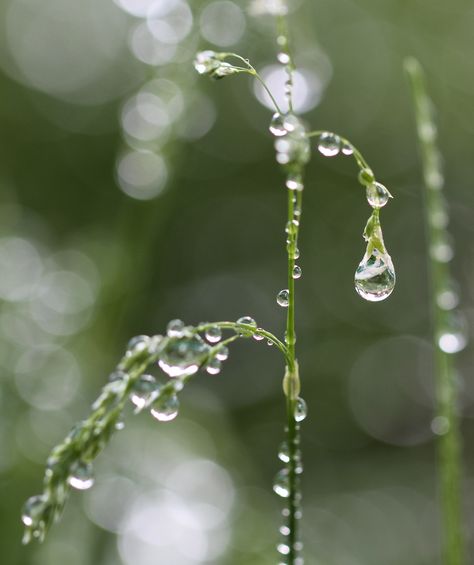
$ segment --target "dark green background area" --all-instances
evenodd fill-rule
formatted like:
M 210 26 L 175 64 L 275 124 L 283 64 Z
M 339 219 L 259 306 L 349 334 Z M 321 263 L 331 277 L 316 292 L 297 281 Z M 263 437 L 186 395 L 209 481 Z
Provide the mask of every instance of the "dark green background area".
M 470 323 L 474 318 L 472 281 L 474 274 L 473 220 L 474 74 L 472 70 L 474 9 L 469 1 L 306 0 L 289 18 L 297 61 L 310 68 L 317 44 L 332 64 L 332 76 L 319 106 L 303 117 L 315 129 L 331 129 L 353 141 L 395 197 L 381 213 L 385 242 L 397 269 L 397 286 L 391 298 L 379 304 L 366 303 L 354 292 L 353 273 L 364 252 L 363 229 L 370 211 L 351 158 L 324 159 L 315 149 L 307 171 L 300 244 L 303 275 L 297 283 L 297 349 L 309 415 L 302 427 L 304 462 L 304 538 L 308 565 L 434 565 L 441 564 L 436 499 L 434 438 L 430 429 L 433 397 L 426 245 L 424 234 L 420 167 L 410 95 L 403 69 L 403 58 L 413 54 L 423 63 L 436 109 L 455 249 L 452 270 L 459 285 L 462 309 Z M 42 464 L 50 448 L 83 416 L 133 335 L 163 333 L 169 319 L 180 318 L 190 324 L 252 315 L 260 325 L 282 336 L 286 313 L 275 302 L 277 292 L 286 286 L 285 232 L 286 204 L 283 175 L 275 163 L 272 136 L 267 132 L 271 113 L 255 100 L 247 76 L 232 77 L 214 84 L 205 78 L 178 80 L 186 74 L 178 64 L 174 76 L 186 96 L 195 88 L 204 90 L 217 106 L 216 124 L 204 137 L 190 143 L 173 138 L 166 148 L 171 177 L 165 193 L 144 203 L 124 195 L 114 183 L 114 165 L 122 144 L 119 111 L 126 94 L 98 107 L 67 104 L 20 84 L 0 72 L 0 236 L 23 236 L 52 251 L 77 247 L 95 262 L 102 286 L 89 323 L 61 343 L 74 352 L 82 374 L 81 386 L 71 404 L 51 416 L 50 442 L 44 441 L 29 458 L 24 424 L 35 410 L 19 395 L 4 328 L 0 336 L 0 458 L 10 462 L 0 466 L 0 548 L 4 565 L 119 565 L 115 536 L 90 522 L 83 509 L 83 495 L 74 493 L 63 518 L 42 547 L 21 547 L 20 509 L 25 499 L 41 489 Z M 120 452 L 124 459 L 137 434 L 156 434 L 156 442 L 176 441 L 188 446 L 189 457 L 212 459 L 230 474 L 237 494 L 230 520 L 231 541 L 227 551 L 214 562 L 220 565 L 274 564 L 280 506 L 270 487 L 279 466 L 276 456 L 284 425 L 283 366 L 276 350 L 250 340 L 236 343 L 220 376 L 199 375 L 183 393 L 181 416 L 172 424 L 158 424 L 144 414 L 126 419 L 126 428 L 97 464 L 96 479 L 126 472 L 113 456 Z M 471 344 L 456 359 L 462 379 L 460 408 L 465 447 L 465 516 L 469 540 L 474 530 L 472 505 L 474 388 Z M 274 45 L 272 25 L 249 19 L 243 40 L 233 49 L 250 58 L 257 69 L 272 62 Z M 175 70 L 151 69 L 134 60 L 124 45 L 122 64 L 130 71 L 129 95 L 149 76 Z M 68 132 L 46 117 L 50 113 L 74 115 L 81 133 Z M 186 437 L 190 428 L 208 435 L 202 442 Z M 145 490 L 149 485 L 133 474 L 129 477 Z M 1 302 L 0 315 L 11 306 Z

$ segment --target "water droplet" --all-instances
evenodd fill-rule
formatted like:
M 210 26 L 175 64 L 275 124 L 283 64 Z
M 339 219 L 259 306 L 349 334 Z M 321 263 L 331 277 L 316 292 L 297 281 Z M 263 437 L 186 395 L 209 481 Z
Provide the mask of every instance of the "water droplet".
M 276 476 L 274 481 L 273 488 L 274 492 L 279 496 L 283 498 L 288 498 L 290 495 L 289 474 L 287 469 L 281 469 Z
M 197 335 L 188 336 L 170 340 L 162 352 L 158 363 L 162 370 L 171 377 L 182 377 L 191 375 L 197 372 L 206 354 L 210 351 L 210 347 Z
M 454 252 L 453 248 L 448 241 L 439 241 L 435 243 L 430 247 L 430 253 L 433 259 L 439 262 L 443 263 L 447 263 L 452 260 L 454 256 Z
M 175 319 L 170 321 L 167 326 L 167 333 L 168 337 L 183 337 L 185 333 L 185 325 L 183 321 L 178 319 Z
M 302 175 L 298 173 L 290 173 L 287 178 L 286 183 L 286 187 L 290 190 L 301 191 L 305 188 L 304 187 L 302 179 Z
M 449 420 L 445 417 L 441 416 L 437 416 L 432 420 L 431 425 L 431 429 L 434 434 L 439 435 L 445 435 L 449 430 Z
M 287 52 L 279 52 L 277 55 L 277 59 L 281 64 L 286 65 L 290 62 L 290 58 Z
M 289 293 L 288 289 L 283 289 L 278 293 L 277 298 L 277 303 L 282 307 L 288 307 L 289 303 Z
M 209 361 L 206 365 L 206 370 L 208 374 L 215 375 L 221 372 L 222 364 L 220 360 L 216 357 L 215 357 Z
M 293 257 L 295 259 L 299 259 L 300 255 L 300 252 L 298 247 L 297 246 L 294 250 Z
M 389 199 L 390 195 L 388 191 L 385 186 L 378 182 L 374 182 L 376 183 L 371 184 L 366 187 L 366 194 L 367 200 L 369 204 L 372 208 L 380 208 L 386 205 Z
M 341 150 L 343 154 L 349 156 L 353 154 L 354 150 L 352 145 L 348 142 L 343 142 L 342 145 Z
M 290 133 L 297 131 L 299 132 L 304 131 L 304 127 L 302 123 L 298 117 L 293 114 L 289 113 L 283 116 L 283 124 L 286 131 Z
M 278 113 L 275 113 L 272 118 L 269 128 L 270 131 L 274 136 L 279 137 L 283 136 L 287 134 L 287 132 L 284 126 L 284 119 L 282 115 Z
M 335 134 L 329 132 L 325 132 L 320 135 L 318 143 L 318 149 L 321 154 L 327 157 L 332 157 L 338 155 L 341 145 L 341 141 L 339 137 Z
M 454 309 L 459 303 L 459 297 L 457 293 L 454 289 L 450 288 L 446 288 L 437 294 L 436 300 L 438 307 L 444 310 L 448 311 Z
M 289 452 L 288 443 L 287 442 L 283 442 L 280 446 L 278 453 L 278 457 L 282 462 L 287 463 L 290 461 L 290 456 Z
M 44 512 L 47 507 L 47 500 L 45 495 L 36 495 L 29 498 L 25 503 L 23 507 L 21 517 L 22 521 L 25 526 L 34 526 L 42 520 Z
M 119 419 L 115 424 L 115 429 L 118 431 L 122 431 L 125 427 L 125 422 L 121 419 Z
M 459 314 L 461 313 L 451 314 L 448 320 L 444 331 L 439 335 L 438 342 L 439 348 L 444 352 L 450 354 L 458 353 L 466 347 L 467 343 L 467 324 L 465 318 Z
M 285 227 L 285 232 L 290 236 L 294 236 L 297 232 L 299 225 L 299 221 L 297 220 L 290 220 L 292 221 L 288 221 Z M 288 242 L 290 241 L 288 238 Z
M 439 209 L 438 210 L 434 210 L 429 213 L 429 220 L 432 226 L 438 229 L 444 229 L 448 227 L 449 221 L 449 217 L 445 209 Z
M 284 555 L 288 555 L 290 552 L 290 547 L 288 544 L 284 543 L 279 543 L 277 546 L 277 550 L 280 554 Z
M 295 407 L 294 418 L 296 422 L 300 422 L 302 421 L 306 418 L 307 414 L 307 405 L 303 398 L 299 397 L 298 397 L 296 401 Z
M 293 279 L 297 279 L 301 278 L 302 274 L 302 268 L 297 265 L 295 265 L 293 269 L 292 276 Z
M 160 387 L 155 378 L 152 375 L 142 374 L 133 385 L 130 397 L 131 402 L 140 410 L 144 408 L 158 391 Z
M 145 350 L 148 346 L 150 341 L 150 337 L 145 335 L 139 335 L 130 339 L 127 345 L 127 349 L 130 353 L 134 354 Z
M 367 186 L 371 185 L 375 183 L 375 177 L 371 169 L 367 168 L 362 168 L 359 172 L 358 177 L 359 183 L 365 186 Z
M 208 328 L 205 332 L 205 336 L 207 340 L 211 343 L 216 343 L 220 341 L 222 337 L 222 332 L 219 326 L 213 326 Z
M 392 292 L 395 286 L 396 278 L 392 261 L 388 253 L 381 254 L 377 249 L 373 249 L 369 257 L 367 252 L 355 272 L 355 289 L 361 297 L 369 301 L 376 302 L 386 299 Z
M 274 345 L 272 341 L 271 340 L 267 340 L 267 345 L 271 347 L 272 346 Z
M 68 484 L 72 487 L 79 490 L 86 490 L 92 487 L 94 483 L 93 472 L 92 464 L 87 462 L 81 461 L 77 461 L 71 466 L 70 470 L 70 474 L 67 480 Z
M 151 409 L 151 415 L 156 419 L 161 422 L 167 422 L 175 419 L 178 414 L 179 408 L 179 400 L 176 394 L 166 394 L 155 401 Z
M 109 376 L 109 382 L 119 382 L 128 380 L 128 374 L 122 371 L 113 371 Z
M 246 325 L 251 326 L 254 328 L 257 328 L 257 324 L 255 320 L 249 316 L 245 316 L 240 318 L 235 322 L 238 324 L 242 324 Z M 239 335 L 243 337 L 249 337 L 253 335 L 253 332 L 245 329 L 246 328 L 239 328 L 238 331 Z
M 264 335 L 263 335 L 259 333 L 256 333 L 252 335 L 253 339 L 257 341 L 261 341 L 264 340 Z M 257 328 L 257 331 L 263 331 L 262 328 Z
M 229 350 L 227 346 L 222 346 L 217 350 L 215 355 L 218 360 L 223 361 L 227 360 L 229 355 Z
M 282 525 L 279 529 L 280 533 L 284 536 L 289 536 L 291 532 L 290 528 L 286 525 Z

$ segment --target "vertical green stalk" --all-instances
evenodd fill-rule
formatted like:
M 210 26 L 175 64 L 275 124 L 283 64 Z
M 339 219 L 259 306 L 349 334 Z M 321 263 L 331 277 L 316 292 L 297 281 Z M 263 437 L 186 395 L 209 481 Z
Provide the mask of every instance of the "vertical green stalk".
M 464 337 L 453 328 L 455 321 L 452 311 L 456 301 L 447 302 L 439 299 L 452 287 L 448 263 L 451 257 L 449 238 L 446 228 L 447 220 L 446 204 L 443 197 L 442 188 L 444 181 L 441 165 L 441 158 L 436 143 L 436 128 L 432 116 L 432 104 L 427 94 L 422 68 L 416 59 L 410 58 L 405 61 L 405 68 L 409 76 L 414 103 L 418 137 L 423 169 L 426 231 L 429 250 L 429 273 L 431 284 L 431 303 L 435 353 L 436 389 L 437 404 L 433 430 L 439 435 L 437 445 L 439 487 L 444 537 L 444 565 L 462 565 L 466 562 L 462 524 L 461 495 L 461 441 L 457 411 L 457 395 L 456 378 L 452 354 L 462 349 Z

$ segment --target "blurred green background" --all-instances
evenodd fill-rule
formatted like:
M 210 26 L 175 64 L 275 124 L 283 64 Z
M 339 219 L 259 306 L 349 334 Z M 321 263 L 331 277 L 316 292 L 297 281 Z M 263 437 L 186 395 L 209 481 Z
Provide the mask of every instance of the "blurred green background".
M 285 313 L 275 302 L 276 292 L 286 286 L 284 233 L 286 197 L 267 127 L 272 114 L 254 95 L 254 86 L 245 75 L 214 83 L 197 76 L 191 65 L 196 49 L 232 50 L 246 56 L 281 91 L 281 74 L 275 66 L 273 19 L 249 16 L 247 2 L 164 0 L 1 0 L 0 13 L 0 546 L 4 565 L 274 564 L 281 503 L 270 489 L 279 465 L 275 454 L 283 433 L 282 363 L 277 351 L 254 341 L 235 344 L 221 376 L 202 375 L 183 392 L 180 416 L 171 424 L 159 424 L 145 414 L 128 420 L 96 464 L 96 487 L 86 493 L 73 493 L 63 519 L 41 546 L 21 547 L 20 510 L 24 500 L 41 489 L 43 465 L 49 451 L 86 412 L 133 334 L 164 332 L 167 321 L 178 316 L 188 323 L 252 315 L 260 325 L 282 335 Z M 398 273 L 397 289 L 384 304 L 362 302 L 353 289 L 353 273 L 365 250 L 361 234 L 369 211 L 351 158 L 325 159 L 315 151 L 307 174 L 300 249 L 303 276 L 298 283 L 298 353 L 309 414 L 302 429 L 304 457 L 304 538 L 307 563 L 317 565 L 440 565 L 440 548 L 435 478 L 432 360 L 420 172 L 409 92 L 401 66 L 405 55 L 416 55 L 425 67 L 438 118 L 452 220 L 450 228 L 457 252 L 451 264 L 468 324 L 474 317 L 473 181 L 474 76 L 472 72 L 474 11 L 473 2 L 430 0 L 301 0 L 293 2 L 290 22 L 298 66 L 297 107 L 313 128 L 337 130 L 358 145 L 379 177 L 396 198 L 381 213 L 386 243 Z M 474 530 L 472 437 L 474 432 L 473 348 L 470 344 L 458 355 L 465 450 L 465 516 L 468 539 Z

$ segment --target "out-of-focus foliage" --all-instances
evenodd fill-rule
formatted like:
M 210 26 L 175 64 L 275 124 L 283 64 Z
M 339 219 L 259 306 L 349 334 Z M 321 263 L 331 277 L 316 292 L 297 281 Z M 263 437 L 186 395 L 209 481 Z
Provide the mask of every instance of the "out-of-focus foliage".
M 285 323 L 274 297 L 285 281 L 284 229 L 286 196 L 267 129 L 270 118 L 263 93 L 244 76 L 211 85 L 194 74 L 191 62 L 197 49 L 233 50 L 243 54 L 277 90 L 282 78 L 274 64 L 274 27 L 271 18 L 248 16 L 247 3 L 222 0 L 203 2 L 132 0 L 5 0 L 0 5 L 0 531 L 2 562 L 11 565 L 222 564 L 274 564 L 279 505 L 270 491 L 284 411 L 281 389 L 282 367 L 277 352 L 261 343 L 237 343 L 224 372 L 215 377 L 204 374 L 183 392 L 181 414 L 175 422 L 161 425 L 144 415 L 126 420 L 126 427 L 99 460 L 94 490 L 73 497 L 62 521 L 42 546 L 21 547 L 20 509 L 24 499 L 41 488 L 42 467 L 50 448 L 84 415 L 132 334 L 159 333 L 174 316 L 191 323 L 251 315 L 261 324 L 281 335 Z M 306 181 L 300 264 L 304 273 L 298 284 L 298 348 L 304 395 L 310 412 L 303 428 L 306 562 L 319 565 L 432 565 L 439 563 L 432 421 L 433 392 L 426 264 L 419 168 L 410 100 L 402 70 L 402 58 L 411 53 L 424 63 L 437 110 L 456 254 L 453 263 L 464 313 L 472 323 L 474 275 L 472 161 L 474 126 L 474 76 L 470 71 L 474 9 L 468 1 L 299 0 L 289 16 L 298 66 L 296 108 L 316 128 L 338 131 L 359 146 L 395 198 L 384 216 L 384 234 L 397 267 L 398 285 L 388 302 L 374 306 L 361 301 L 353 289 L 353 272 L 364 251 L 365 194 L 354 178 L 353 164 L 344 158 L 324 159 L 315 150 Z M 464 498 L 468 532 L 473 530 L 471 437 L 474 417 L 473 350 L 471 344 L 459 355 L 466 475 Z

